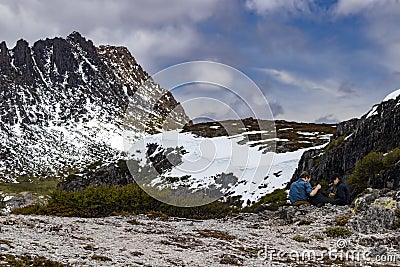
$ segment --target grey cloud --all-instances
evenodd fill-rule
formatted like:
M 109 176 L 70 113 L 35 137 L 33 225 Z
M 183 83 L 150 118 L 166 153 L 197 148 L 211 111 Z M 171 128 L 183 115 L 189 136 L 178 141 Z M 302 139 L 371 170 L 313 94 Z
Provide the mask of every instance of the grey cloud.
M 156 0 L 151 1 L 143 0 L 125 0 L 117 1 L 97 0 L 93 1 L 87 0 L 72 0 L 68 1 L 55 0 L 51 1 L 0 1 L 0 30 L 2 34 L 1 39 L 6 41 L 9 47 L 13 46 L 18 39 L 23 38 L 31 43 L 39 39 L 57 36 L 65 37 L 73 31 L 78 31 L 96 44 L 111 44 L 127 46 L 138 60 L 148 71 L 153 72 L 168 59 L 180 59 L 195 52 L 202 43 L 201 34 L 197 28 L 196 24 L 209 18 L 217 13 L 224 1 L 210 0 L 186 1 L 174 0 L 170 1 Z
M 377 85 L 378 89 L 389 89 L 400 88 L 400 71 L 395 71 L 380 81 Z
M 323 116 L 319 118 L 316 121 L 315 119 L 315 123 L 325 123 L 334 124 L 339 122 L 339 120 L 333 115 L 335 114 L 330 114 Z
M 282 105 L 277 102 L 273 102 L 269 104 L 274 117 L 276 117 L 276 116 L 284 114 L 284 110 L 282 106 Z
M 343 93 L 347 95 L 349 94 L 353 94 L 357 92 L 357 90 L 356 86 L 352 83 L 347 82 L 343 82 L 340 86 L 338 90 L 341 93 Z
M 271 83 L 268 79 L 265 79 L 264 82 L 263 81 L 260 85 L 260 89 L 264 92 L 268 92 L 271 91 L 273 87 Z

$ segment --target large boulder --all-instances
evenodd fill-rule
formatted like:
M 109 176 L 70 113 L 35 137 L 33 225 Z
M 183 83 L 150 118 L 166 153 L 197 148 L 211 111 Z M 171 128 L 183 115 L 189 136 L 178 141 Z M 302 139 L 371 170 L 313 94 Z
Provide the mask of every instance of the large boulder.
M 355 216 L 349 221 L 349 226 L 360 232 L 367 233 L 374 233 L 381 230 L 398 228 L 400 204 L 400 192 L 385 189 L 381 190 L 368 188 L 365 193 L 365 194 L 355 199 L 354 206 L 352 210 Z

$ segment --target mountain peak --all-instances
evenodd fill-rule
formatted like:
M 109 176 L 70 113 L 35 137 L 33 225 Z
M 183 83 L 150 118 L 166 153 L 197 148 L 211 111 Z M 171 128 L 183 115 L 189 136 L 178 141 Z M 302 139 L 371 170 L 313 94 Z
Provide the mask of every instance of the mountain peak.
M 8 50 L 8 48 L 5 41 L 2 41 L 0 44 L 0 53 L 3 53 Z
M 75 39 L 82 39 L 87 40 L 77 31 L 73 31 L 72 33 L 67 36 L 67 40 L 68 38 Z
M 27 42 L 26 40 L 22 38 L 18 40 L 16 44 L 18 47 L 18 45 L 29 46 L 28 40 Z
M 151 80 L 144 89 L 140 85 L 151 78 L 135 60 L 127 49 L 108 46 L 107 49 L 96 46 L 77 32 L 73 32 L 65 39 L 59 37 L 36 41 L 31 48 L 26 40 L 20 39 L 12 50 L 8 49 L 4 41 L 0 45 L 0 96 L 2 100 L 0 108 L 0 137 L 2 141 L 0 153 L 0 170 L 7 170 L 13 177 L 0 173 L 0 181 L 15 181 L 15 177 L 26 175 L 34 177 L 61 176 L 68 173 L 68 169 L 84 167 L 96 160 L 111 161 L 119 157 L 123 148 L 122 141 L 124 134 L 124 117 L 128 106 L 135 107 L 137 120 L 130 128 L 133 136 L 139 135 L 150 128 L 149 123 L 153 123 L 152 131 L 159 131 L 163 121 L 168 115 L 179 121 L 187 120 L 184 112 L 171 111 L 168 109 L 179 104 L 172 96 L 165 101 L 161 96 L 170 93 Z M 156 111 L 154 105 L 161 106 Z

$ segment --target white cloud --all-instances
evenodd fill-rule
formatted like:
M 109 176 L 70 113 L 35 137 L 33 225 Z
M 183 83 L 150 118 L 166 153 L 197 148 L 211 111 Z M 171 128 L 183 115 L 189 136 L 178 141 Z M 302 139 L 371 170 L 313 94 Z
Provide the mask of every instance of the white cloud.
M 193 44 L 199 44 L 201 38 L 193 28 L 184 26 L 178 27 L 169 26 L 161 29 L 151 29 L 137 30 L 121 42 L 127 45 L 140 63 L 147 67 L 147 70 L 153 71 L 158 68 L 156 67 L 158 61 L 168 59 L 179 59 L 186 55 L 191 53 L 196 46 Z
M 348 15 L 357 13 L 372 9 L 376 7 L 376 6 L 383 5 L 387 4 L 391 2 L 395 2 L 395 0 L 339 0 L 335 9 L 335 13 L 338 15 Z
M 272 114 L 268 108 L 268 104 L 263 94 L 256 84 L 245 75 L 239 71 L 226 65 L 212 62 L 197 61 L 183 64 L 179 64 L 166 69 L 153 76 L 153 78 L 161 84 L 165 88 L 177 88 L 172 92 L 179 102 L 183 103 L 193 99 L 204 98 L 217 100 L 238 113 L 242 117 L 249 117 L 249 116 L 266 119 L 272 119 Z M 187 109 L 194 109 L 196 112 L 188 112 L 194 115 L 198 111 L 201 113 L 214 114 L 221 119 L 225 119 L 232 116 L 233 113 L 229 112 L 226 108 L 219 108 L 204 104 L 198 104 L 194 106 L 191 102 Z M 209 83 L 208 85 L 203 83 Z
M 267 13 L 272 13 L 278 11 L 283 11 L 289 13 L 303 13 L 307 14 L 310 13 L 310 6 L 314 1 L 302 0 L 267 0 L 269 1 L 263 0 L 246 0 L 246 7 L 250 10 L 255 11 L 256 13 L 261 15 Z
M 336 90 L 332 89 L 337 87 L 334 81 L 328 80 L 329 81 L 319 82 L 314 81 L 304 78 L 298 76 L 298 75 L 285 71 L 273 69 L 263 68 L 265 69 L 259 69 L 263 72 L 274 78 L 276 80 L 284 84 L 290 85 L 305 89 L 318 90 L 328 93 L 335 93 Z

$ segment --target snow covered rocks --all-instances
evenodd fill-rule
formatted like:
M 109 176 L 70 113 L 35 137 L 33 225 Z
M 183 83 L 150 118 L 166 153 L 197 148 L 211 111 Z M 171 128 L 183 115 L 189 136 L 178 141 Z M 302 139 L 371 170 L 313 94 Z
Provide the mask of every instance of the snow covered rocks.
M 166 115 L 177 121 L 186 121 L 187 117 L 182 110 L 175 108 L 178 104 L 170 93 L 156 84 L 135 60 L 126 48 L 111 46 L 96 47 L 77 32 L 73 32 L 66 39 L 56 38 L 37 41 L 31 48 L 25 40 L 20 40 L 13 49 L 8 49 L 5 43 L 1 43 L 0 63 L 0 137 L 2 141 L 0 148 L 0 182 L 14 182 L 20 177 L 62 177 L 70 174 L 72 170 L 80 170 L 96 161 L 112 162 L 120 158 L 123 147 L 123 137 L 128 131 L 133 139 L 138 138 L 148 131 L 156 132 L 160 130 L 160 124 Z M 129 124 L 129 129 L 125 129 L 126 119 L 126 109 L 130 105 L 135 107 L 135 121 Z

